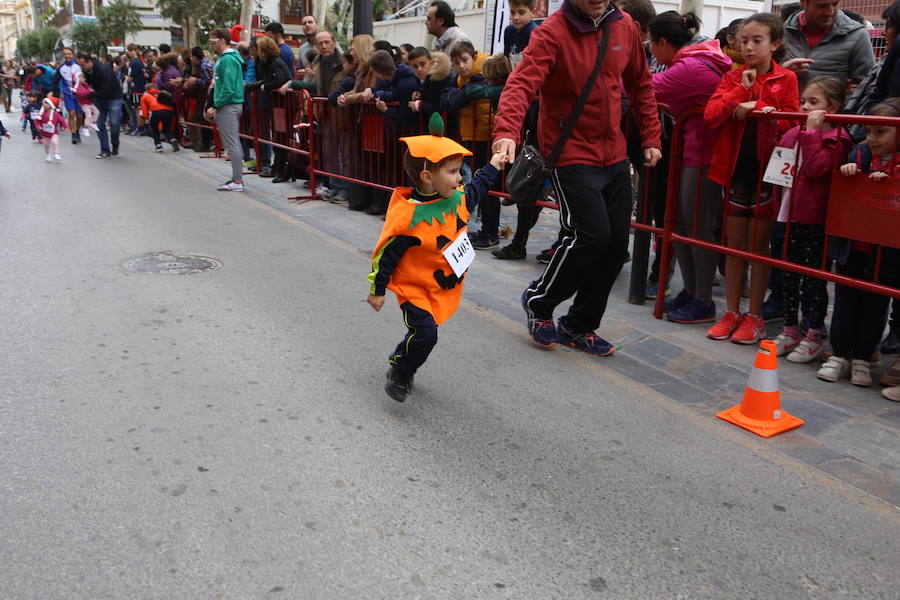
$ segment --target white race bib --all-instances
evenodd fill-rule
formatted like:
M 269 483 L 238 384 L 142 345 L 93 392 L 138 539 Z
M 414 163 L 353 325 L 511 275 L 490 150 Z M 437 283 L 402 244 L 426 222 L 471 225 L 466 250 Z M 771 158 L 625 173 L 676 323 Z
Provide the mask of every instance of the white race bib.
M 35 111 L 31 111 L 30 116 L 30 118 L 34 121 L 35 121 L 39 120 L 40 116 L 40 111 L 36 110 Z
M 475 250 L 468 236 L 467 229 L 464 228 L 455 241 L 448 246 L 443 252 L 444 257 L 450 265 L 457 277 L 460 279 L 475 259 Z
M 787 188 L 792 188 L 794 178 L 802 163 L 802 157 L 797 159 L 797 149 L 777 146 L 773 151 L 763 177 L 763 181 L 772 184 Z
M 42 131 L 44 132 L 51 133 L 55 133 L 55 126 L 53 122 L 49 121 L 42 124 Z

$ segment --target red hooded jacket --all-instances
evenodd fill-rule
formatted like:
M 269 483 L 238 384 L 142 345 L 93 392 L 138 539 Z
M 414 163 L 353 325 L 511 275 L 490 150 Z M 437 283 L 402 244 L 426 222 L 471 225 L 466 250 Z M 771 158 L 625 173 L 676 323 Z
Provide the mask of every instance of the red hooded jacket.
M 602 29 L 567 0 L 563 6 L 533 31 L 522 60 L 510 76 L 502 93 L 494 123 L 493 139 L 509 138 L 521 145 L 523 119 L 536 94 L 540 92 L 538 137 L 541 150 L 546 156 L 552 151 L 564 123 L 575 104 L 595 65 Z M 609 21 L 609 43 L 601 72 L 576 126 L 555 166 L 578 164 L 608 166 L 626 159 L 626 142 L 620 127 L 623 84 L 628 95 L 632 112 L 642 131 L 643 148 L 660 147 L 661 128 L 657 112 L 657 105 L 643 46 L 638 30 L 630 16 L 622 12 L 611 2 L 601 21 Z
M 796 75 L 773 61 L 771 72 L 757 76 L 752 89 L 745 88 L 741 83 L 743 73 L 747 68 L 747 64 L 725 74 L 706 106 L 704 115 L 708 127 L 721 127 L 721 133 L 716 144 L 708 175 L 709 179 L 724 186 L 729 186 L 739 154 L 746 121 L 733 118 L 733 113 L 737 105 L 752 100 L 756 101 L 755 110 L 771 105 L 778 111 L 799 112 L 799 93 Z M 765 165 L 770 157 L 779 129 L 784 132 L 794 126 L 795 122 L 784 120 L 780 121 L 758 120 L 757 150 L 761 164 Z

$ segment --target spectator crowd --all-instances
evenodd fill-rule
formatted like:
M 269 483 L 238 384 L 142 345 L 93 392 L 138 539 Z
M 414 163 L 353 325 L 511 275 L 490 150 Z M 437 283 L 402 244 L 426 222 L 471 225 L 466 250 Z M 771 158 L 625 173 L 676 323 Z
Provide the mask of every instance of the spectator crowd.
M 548 156 L 593 67 L 599 39 L 612 38 L 598 81 L 545 186 L 544 199 L 559 203 L 561 226 L 558 242 L 536 255 L 547 271 L 522 294 L 532 339 L 544 347 L 563 342 L 599 356 L 615 349 L 596 335 L 611 286 L 627 258 L 628 225 L 632 216 L 632 186 L 643 177 L 653 219 L 663 224 L 668 177 L 678 177 L 675 228 L 681 235 L 900 288 L 900 249 L 825 235 L 828 205 L 843 201 L 830 195 L 832 177 L 854 177 L 887 186 L 900 177 L 896 130 L 886 125 L 836 125 L 827 115 L 858 114 L 900 118 L 900 45 L 894 44 L 900 22 L 900 0 L 883 12 L 886 52 L 876 60 L 866 20 L 840 8 L 840 0 L 806 0 L 732 22 L 712 39 L 701 36 L 698 15 L 669 11 L 657 14 L 650 0 L 620 0 L 600 6 L 588 0 L 570 0 L 540 25 L 532 19 L 536 0 L 510 0 L 503 52 L 488 55 L 456 24 L 452 8 L 442 0 L 429 3 L 425 26 L 435 39 L 432 49 L 353 36 L 346 51 L 309 14 L 303 18 L 304 43 L 291 47 L 279 22 L 266 25 L 264 34 L 241 41 L 241 26 L 210 32 L 210 45 L 174 52 L 164 44 L 152 49 L 131 44 L 121 56 L 96 57 L 64 48 L 60 64 L 3 65 L 0 80 L 5 110 L 11 112 L 14 87 L 21 91 L 22 129 L 44 148 L 46 162 L 61 162 L 60 136 L 66 131 L 73 146 L 97 136 L 101 161 L 120 153 L 119 134 L 151 137 L 154 150 L 210 152 L 214 141 L 212 121 L 230 160 L 230 178 L 217 189 L 242 192 L 246 168 L 276 184 L 302 179 L 309 188 L 309 159 L 285 146 L 316 153 L 323 172 L 308 193 L 355 211 L 384 216 L 391 195 L 367 183 L 402 184 L 400 137 L 424 133 L 432 113 L 443 114 L 449 135 L 473 152 L 461 171 L 464 184 L 498 151 L 512 161 L 523 144 L 535 145 Z M 766 335 L 766 323 L 782 322 L 776 350 L 792 363 L 818 363 L 818 379 L 870 387 L 884 355 L 900 353 L 900 301 L 838 283 L 831 292 L 824 281 L 695 245 L 674 245 L 683 289 L 658 288 L 658 256 L 645 296 L 665 295 L 667 319 L 680 324 L 710 323 L 707 338 L 753 345 Z M 481 227 L 470 235 L 472 246 L 502 260 L 525 260 L 528 233 L 538 220 L 540 204 L 486 194 L 477 206 Z M 308 148 L 274 116 L 301 89 L 315 100 L 305 117 L 316 130 L 316 147 Z M 881 376 L 884 398 L 900 402 L 900 360 L 894 359 Z M 500 248 L 501 205 L 516 206 L 516 229 L 510 243 Z M 683 151 L 676 162 L 669 152 L 674 121 L 683 121 Z M 360 134 L 377 117 L 383 145 L 365 145 Z M 556 324 L 552 309 L 574 294 L 575 307 Z M 771 111 L 805 113 L 805 121 L 765 118 Z M 769 175 L 775 155 L 787 161 L 786 178 Z M 725 307 L 716 306 L 712 290 L 724 279 Z

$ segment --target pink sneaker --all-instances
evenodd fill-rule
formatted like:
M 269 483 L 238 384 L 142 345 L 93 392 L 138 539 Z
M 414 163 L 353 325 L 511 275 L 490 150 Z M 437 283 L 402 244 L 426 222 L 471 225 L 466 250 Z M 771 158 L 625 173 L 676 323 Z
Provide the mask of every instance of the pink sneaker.
M 738 328 L 731 337 L 731 341 L 735 343 L 748 345 L 756 343 L 765 336 L 765 322 L 761 317 L 747 313 L 743 318 Z
M 727 311 L 722 319 L 709 329 L 707 333 L 708 338 L 716 340 L 722 340 L 729 339 L 741 324 L 742 318 L 738 313 Z

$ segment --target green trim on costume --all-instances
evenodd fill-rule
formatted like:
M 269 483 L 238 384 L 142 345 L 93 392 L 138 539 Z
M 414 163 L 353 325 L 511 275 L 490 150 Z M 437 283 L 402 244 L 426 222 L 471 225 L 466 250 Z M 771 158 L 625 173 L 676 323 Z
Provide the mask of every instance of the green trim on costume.
M 454 217 L 458 216 L 458 210 L 464 201 L 464 196 L 462 191 L 456 190 L 453 195 L 438 201 L 426 203 L 421 203 L 416 205 L 410 223 L 409 229 L 413 229 L 419 222 L 426 222 L 432 226 L 436 220 L 443 225 L 445 216 Z
M 375 286 L 375 282 L 380 266 L 380 261 L 386 249 L 396 238 L 396 236 L 388 239 L 382 246 L 372 259 L 372 269 L 367 278 L 370 283 L 370 295 L 375 295 L 376 291 Z

